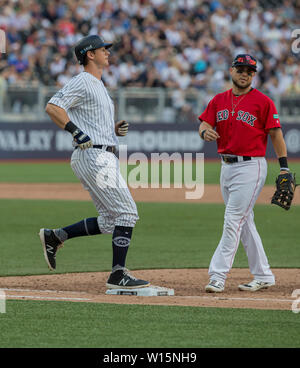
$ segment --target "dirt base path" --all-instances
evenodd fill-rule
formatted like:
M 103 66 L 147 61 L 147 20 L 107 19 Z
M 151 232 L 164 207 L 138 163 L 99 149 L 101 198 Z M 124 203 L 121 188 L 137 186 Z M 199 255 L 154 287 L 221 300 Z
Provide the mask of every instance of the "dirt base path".
M 247 269 L 232 269 L 227 281 L 225 292 L 221 294 L 206 294 L 204 288 L 208 281 L 208 274 L 206 269 L 166 269 L 162 270 L 146 270 L 133 272 L 134 276 L 151 281 L 152 285 L 167 287 L 175 290 L 175 296 L 165 297 L 105 296 L 105 284 L 109 273 L 101 272 L 65 274 L 57 274 L 33 276 L 11 277 L 0 277 L 0 286 L 5 292 L 8 299 L 54 300 L 61 301 L 133 304 L 192 306 L 213 307 L 242 308 L 290 310 L 294 301 L 292 295 L 293 291 L 300 288 L 299 282 L 300 278 L 300 269 L 273 269 L 276 279 L 276 286 L 253 293 L 239 291 L 237 287 L 240 283 L 251 281 L 252 277 Z M 82 188 L 81 184 L 49 183 L 42 184 L 0 183 L 0 198 L 23 199 L 90 200 L 89 194 Z M 223 203 L 219 185 L 205 185 L 203 198 L 195 200 L 185 200 L 186 189 L 131 189 L 135 201 L 154 202 L 219 203 Z M 257 203 L 269 204 L 274 190 L 274 186 L 264 186 Z M 296 192 L 294 204 L 300 204 L 300 197 Z
M 116 296 L 105 295 L 105 284 L 109 274 L 105 272 L 59 274 L 16 277 L 0 277 L 0 288 L 4 290 L 8 299 L 54 300 L 61 301 L 88 302 L 102 303 L 158 305 L 239 308 L 245 308 L 283 310 L 291 310 L 292 304 L 295 300 L 292 296 L 292 292 L 299 287 L 300 269 L 273 269 L 276 279 L 276 285 L 272 287 L 254 293 L 239 291 L 237 286 L 241 283 L 251 280 L 251 275 L 247 269 L 232 269 L 228 278 L 225 291 L 220 294 L 206 294 L 204 288 L 208 280 L 207 269 L 164 269 L 160 270 L 146 270 L 131 272 L 137 277 L 151 281 L 152 285 L 167 287 L 174 289 L 176 295 L 167 297 L 162 296 L 156 297 Z
M 80 200 L 87 201 L 91 200 L 88 192 L 84 190 L 81 184 L 75 183 L 0 183 L 0 198 L 29 199 L 46 199 L 69 200 Z M 205 185 L 202 198 L 193 200 L 189 200 L 185 198 L 187 192 L 191 192 L 192 191 L 185 188 L 177 189 L 172 188 L 166 189 L 162 188 L 158 189 L 146 188 L 131 189 L 132 196 L 136 202 L 176 202 L 199 203 L 223 203 L 223 201 L 219 185 Z M 262 191 L 256 203 L 265 204 L 270 204 L 271 198 L 274 192 L 275 188 L 274 186 L 265 186 Z M 294 199 L 293 205 L 300 205 L 300 195 L 296 191 Z

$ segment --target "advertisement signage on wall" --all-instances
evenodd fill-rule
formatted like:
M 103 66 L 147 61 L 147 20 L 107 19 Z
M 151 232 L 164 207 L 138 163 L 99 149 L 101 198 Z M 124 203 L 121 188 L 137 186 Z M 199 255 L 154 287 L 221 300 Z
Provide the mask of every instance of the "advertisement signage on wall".
M 72 139 L 70 134 L 60 129 L 54 124 L 50 122 L 43 123 L 0 123 L 0 159 L 69 159 L 73 150 Z M 127 145 L 127 150 L 128 154 L 135 152 L 142 152 L 148 156 L 154 152 L 164 152 L 171 153 L 176 152 L 183 153 L 187 152 L 198 153 L 204 153 L 205 158 L 218 158 L 216 151 L 216 142 L 208 143 L 201 140 L 198 134 L 198 124 L 190 124 L 135 123 L 137 124 L 130 124 L 130 130 L 128 136 L 119 139 L 120 144 Z M 288 151 L 288 157 L 300 158 L 300 124 L 289 124 L 283 125 L 283 131 Z M 271 158 L 276 157 L 270 139 L 269 140 L 266 157 Z

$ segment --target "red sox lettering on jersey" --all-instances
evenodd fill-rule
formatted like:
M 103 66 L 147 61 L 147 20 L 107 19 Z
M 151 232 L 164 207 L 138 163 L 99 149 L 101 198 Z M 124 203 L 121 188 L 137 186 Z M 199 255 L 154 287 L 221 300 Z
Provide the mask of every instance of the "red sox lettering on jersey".
M 253 115 L 248 112 L 240 110 L 237 113 L 238 115 L 236 119 L 236 120 L 240 120 L 252 126 L 254 126 L 254 121 L 258 119 Z M 217 117 L 216 122 L 218 123 L 222 121 L 227 120 L 229 117 L 229 110 L 227 109 L 223 110 L 221 110 L 217 112 Z
M 230 154 L 244 156 L 265 156 L 269 129 L 281 127 L 276 108 L 272 100 L 268 97 L 256 89 L 251 89 L 246 95 L 236 96 L 232 94 L 232 89 L 215 96 L 209 103 L 205 111 L 199 117 L 200 120 L 209 123 L 219 133 L 220 137 L 217 142 L 218 146 L 218 153 L 223 154 Z

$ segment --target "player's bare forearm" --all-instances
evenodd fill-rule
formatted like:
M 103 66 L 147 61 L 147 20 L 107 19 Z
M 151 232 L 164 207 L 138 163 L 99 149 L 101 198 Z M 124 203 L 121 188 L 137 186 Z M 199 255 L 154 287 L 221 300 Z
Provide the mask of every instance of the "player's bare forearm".
M 199 127 L 199 133 L 200 137 L 206 141 L 214 141 L 221 137 L 219 135 L 215 130 L 214 130 L 210 124 L 206 122 L 202 122 Z
M 274 129 L 270 129 L 269 134 L 271 138 L 275 153 L 276 153 L 277 158 L 283 157 L 287 157 L 287 151 L 285 142 L 283 136 L 281 128 L 272 128 Z
M 66 125 L 70 120 L 65 110 L 56 105 L 48 103 L 45 109 L 46 112 L 54 123 L 62 129 L 64 129 Z
M 45 110 L 56 125 L 62 129 L 66 130 L 71 133 L 75 141 L 80 149 L 84 149 L 92 147 L 93 144 L 89 136 L 86 134 L 73 123 L 64 109 L 59 107 L 56 105 L 48 103 Z

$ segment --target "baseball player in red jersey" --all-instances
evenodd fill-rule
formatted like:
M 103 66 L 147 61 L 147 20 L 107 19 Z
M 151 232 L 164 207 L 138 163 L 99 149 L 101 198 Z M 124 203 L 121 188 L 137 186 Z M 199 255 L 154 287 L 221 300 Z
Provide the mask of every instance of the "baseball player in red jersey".
M 253 207 L 264 185 L 267 174 L 267 165 L 265 157 L 268 135 L 270 135 L 275 152 L 279 160 L 281 174 L 289 172 L 287 161 L 287 152 L 276 107 L 271 99 L 256 89 L 251 87 L 251 83 L 257 69 L 257 60 L 249 54 L 240 54 L 234 59 L 230 72 L 232 80 L 232 89 L 226 91 L 215 96 L 209 103 L 205 110 L 199 117 L 201 123 L 199 129 L 200 137 L 208 142 L 216 141 L 222 163 L 220 181 L 223 198 L 226 206 L 224 219 L 223 234 L 211 260 L 209 268 L 210 281 L 205 288 L 206 292 L 224 292 L 226 277 L 232 266 L 237 249 L 241 239 L 247 255 L 250 271 L 254 278 L 247 284 L 238 285 L 240 290 L 256 291 L 275 285 L 275 278 L 268 263 L 261 239 L 257 231 L 254 221 Z

